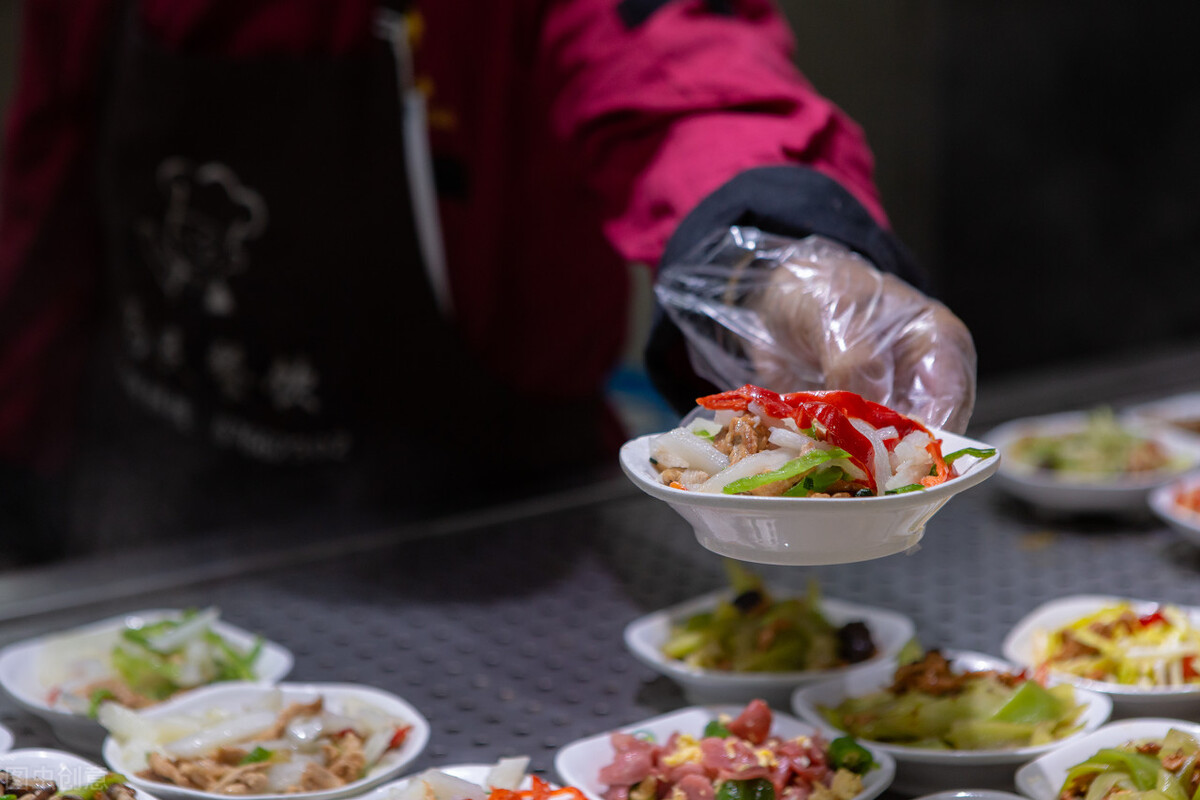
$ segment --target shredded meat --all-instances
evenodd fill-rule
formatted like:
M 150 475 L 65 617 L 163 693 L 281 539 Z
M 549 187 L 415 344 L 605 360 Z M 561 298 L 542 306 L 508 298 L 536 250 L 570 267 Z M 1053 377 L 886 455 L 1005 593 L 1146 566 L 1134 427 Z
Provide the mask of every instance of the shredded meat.
M 288 725 L 298 717 L 313 716 L 321 713 L 323 706 L 323 698 L 319 697 L 312 702 L 307 704 L 295 702 L 287 706 L 278 716 L 273 725 L 261 734 L 260 738 L 268 740 L 279 739 L 283 737 Z
M 760 423 L 756 424 L 754 416 L 748 414 L 733 418 L 727 427 L 714 437 L 713 444 L 720 451 L 728 456 L 732 465 L 747 456 L 769 448 L 769 429 Z
M 1061 651 L 1055 654 L 1051 661 L 1061 661 L 1074 659 L 1080 657 L 1097 655 L 1099 651 L 1075 638 L 1070 631 L 1063 631 L 1061 635 L 1062 645 Z
M 301 777 L 300 786 L 302 791 L 318 791 L 335 788 L 341 785 L 341 781 L 329 770 L 313 761 L 307 765 Z
M 138 693 L 133 690 L 121 680 L 117 678 L 108 678 L 91 683 L 86 686 L 81 694 L 86 697 L 91 697 L 98 691 L 102 690 L 111 693 L 113 700 L 119 704 L 128 708 L 137 709 L 144 708 L 156 704 L 158 701 Z
M 1024 678 L 1020 675 L 992 670 L 984 671 L 955 673 L 946 659 L 939 650 L 930 650 L 921 661 L 900 666 L 896 671 L 890 691 L 900 694 L 910 691 L 916 691 L 936 696 L 954 695 L 963 692 L 969 680 L 990 676 L 1009 686 L 1015 685 Z

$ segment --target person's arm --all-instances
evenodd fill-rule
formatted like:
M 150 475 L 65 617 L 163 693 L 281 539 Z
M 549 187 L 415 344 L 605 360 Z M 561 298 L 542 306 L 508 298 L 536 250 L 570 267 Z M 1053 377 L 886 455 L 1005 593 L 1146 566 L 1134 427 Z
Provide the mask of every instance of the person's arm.
M 916 410 L 935 409 L 933 422 L 964 426 L 974 399 L 974 352 L 969 335 L 957 318 L 902 281 L 876 281 L 871 265 L 919 286 L 922 278 L 909 254 L 890 231 L 872 176 L 872 158 L 860 128 L 802 77 L 792 63 L 792 37 L 783 19 L 768 0 L 575 0 L 551 5 L 542 48 L 549 72 L 557 79 L 553 124 L 578 149 L 586 173 L 607 203 L 606 232 L 620 253 L 630 260 L 669 266 L 693 255 L 697 246 L 740 224 L 799 239 L 816 233 L 863 255 L 870 264 L 859 280 L 847 281 L 854 269 L 819 270 L 821 285 L 800 285 L 784 271 L 756 312 L 775 317 L 761 327 L 773 333 L 788 362 L 802 337 L 823 337 L 800 348 L 818 360 L 804 373 L 822 375 L 821 386 L 853 388 L 860 373 L 885 358 L 895 358 L 895 386 L 876 380 L 862 381 L 878 401 L 897 399 Z M 657 389 L 682 410 L 714 387 L 700 376 L 698 348 L 685 348 L 684 336 L 665 314 L 658 315 L 646 360 Z M 849 309 L 866 337 L 853 343 L 837 339 L 837 328 L 822 322 Z M 777 389 L 820 388 L 774 371 L 773 380 L 792 383 Z M 896 318 L 869 318 L 884 307 Z M 924 389 L 939 386 L 931 404 Z M 899 301 L 877 302 L 881 292 Z
M 692 225 L 679 224 L 708 197 L 700 229 L 736 223 L 756 190 L 776 195 L 764 203 L 795 218 L 773 220 L 784 224 L 801 223 L 803 212 L 785 211 L 779 193 L 790 193 L 814 208 L 852 202 L 863 215 L 855 223 L 885 231 L 887 223 L 872 177 L 872 157 L 859 127 L 808 83 L 792 64 L 792 38 L 785 22 L 767 0 L 712 2 L 701 0 L 578 0 L 550 5 L 542 49 L 548 72 L 557 79 L 553 126 L 582 153 L 584 169 L 609 205 L 604 229 L 621 254 L 631 261 L 657 263 L 673 233 L 691 238 Z M 842 226 L 843 218 L 836 213 L 808 217 L 808 227 Z

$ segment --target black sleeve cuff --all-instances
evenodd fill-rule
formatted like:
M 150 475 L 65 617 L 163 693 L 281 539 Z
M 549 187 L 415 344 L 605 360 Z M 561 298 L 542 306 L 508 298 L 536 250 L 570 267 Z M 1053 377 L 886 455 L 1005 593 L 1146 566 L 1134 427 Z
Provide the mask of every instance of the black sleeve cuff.
M 906 248 L 892 233 L 880 225 L 848 191 L 830 177 L 810 168 L 792 165 L 756 168 L 740 173 L 708 196 L 682 221 L 668 243 L 661 260 L 663 266 L 691 257 L 714 233 L 735 225 L 754 227 L 775 234 L 800 238 L 815 234 L 837 241 L 869 259 L 877 268 L 895 275 L 922 289 L 926 281 Z M 715 387 L 692 371 L 683 334 L 656 303 L 655 316 L 645 354 L 647 372 L 655 388 L 681 415 L 694 408 L 696 397 L 732 387 Z

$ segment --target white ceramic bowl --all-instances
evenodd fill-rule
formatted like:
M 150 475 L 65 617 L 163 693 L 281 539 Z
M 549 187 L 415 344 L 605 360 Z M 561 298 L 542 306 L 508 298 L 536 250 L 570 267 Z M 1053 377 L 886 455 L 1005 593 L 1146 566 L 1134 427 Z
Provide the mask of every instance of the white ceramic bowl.
M 792 498 L 745 496 L 691 492 L 664 486 L 650 461 L 651 441 L 660 434 L 651 434 L 626 442 L 620 450 L 620 463 L 627 476 L 645 493 L 664 501 L 691 524 L 698 542 L 713 552 L 747 562 L 784 565 L 821 565 L 865 561 L 911 550 L 922 537 L 926 523 L 952 496 L 986 479 L 999 467 L 999 454 L 982 460 L 965 455 L 953 464 L 959 476 L 924 491 L 864 498 Z M 992 446 L 960 436 L 934 430 L 933 435 L 943 441 L 943 452 L 949 453 L 967 447 L 988 449 Z
M 123 614 L 63 632 L 36 637 L 13 644 L 0 651 L 0 684 L 19 706 L 49 723 L 56 737 L 66 745 L 84 752 L 98 754 L 106 734 L 103 728 L 94 720 L 53 701 L 54 688 L 72 676 L 74 666 L 59 655 L 65 651 L 79 654 L 79 663 L 88 658 L 106 659 L 128 621 L 141 619 L 147 623 L 180 616 L 182 611 L 170 609 L 151 609 Z M 287 675 L 293 665 L 293 656 L 285 647 L 265 640 L 256 667 L 259 680 L 273 683 Z M 252 648 L 258 637 L 246 630 L 218 620 L 211 627 L 234 646 L 245 649 Z
M 915 800 L 1028 800 L 1020 795 L 1004 791 L 989 789 L 973 789 L 966 789 L 948 790 L 922 796 Z
M 1149 497 L 1149 504 L 1152 511 L 1182 537 L 1195 545 L 1200 546 L 1200 512 L 1187 509 L 1178 505 L 1174 500 L 1179 492 L 1193 490 L 1200 487 L 1200 474 L 1192 474 L 1153 490 Z
M 563 785 L 576 787 L 593 800 L 601 800 L 606 787 L 599 780 L 599 769 L 613 761 L 614 753 L 611 743 L 611 732 L 605 732 L 567 744 L 555 754 L 554 768 Z M 744 706 L 718 706 L 694 706 L 619 728 L 622 732 L 652 735 L 657 742 L 665 743 L 671 734 L 678 731 L 700 736 L 706 724 L 724 713 L 735 717 Z M 878 766 L 863 777 L 863 791 L 853 800 L 870 800 L 884 791 L 890 785 L 896 765 L 890 756 L 876 748 L 867 746 Z M 818 729 L 789 715 L 773 711 L 772 733 L 785 738 L 814 734 Z
M 1111 703 L 1107 697 L 1099 693 L 1076 689 L 1077 700 L 1085 707 L 1079 721 L 1082 727 L 1080 732 L 1051 744 L 1011 749 L 977 750 L 939 750 L 860 740 L 865 744 L 890 755 L 896 761 L 896 774 L 892 787 L 896 791 L 912 794 L 937 792 L 967 785 L 991 789 L 1012 789 L 1014 769 L 1034 758 L 1098 728 L 1110 717 Z M 792 707 L 801 719 L 839 735 L 843 734 L 820 713 L 818 707 L 837 705 L 847 698 L 860 696 L 884 688 L 892 683 L 895 666 L 881 663 L 869 669 L 853 672 L 832 681 L 800 688 L 793 694 Z M 1019 669 L 1004 660 L 980 653 L 946 650 L 945 654 L 956 671 L 973 671 L 993 669 L 1015 672 Z
M 1153 426 L 1161 429 L 1170 434 L 1178 436 L 1200 447 L 1200 433 L 1183 426 L 1183 422 L 1195 426 L 1200 420 L 1200 392 L 1192 392 L 1173 396 L 1129 407 L 1122 413 L 1122 417 L 1143 426 Z
M 1002 646 L 1004 656 L 1015 663 L 1032 668 L 1038 667 L 1037 640 L 1041 634 L 1064 626 L 1107 606 L 1120 602 L 1130 602 L 1137 613 L 1148 614 L 1163 603 L 1102 595 L 1075 595 L 1052 600 L 1036 608 L 1016 624 L 1006 637 Z M 1180 718 L 1200 718 L 1200 684 L 1178 687 L 1141 687 L 1088 679 L 1060 672 L 1051 672 L 1055 676 L 1078 687 L 1107 694 L 1112 700 L 1114 717 L 1169 715 Z M 1200 626 L 1200 608 L 1180 605 L 1194 626 Z
M 19 749 L 0 754 L 0 769 L 22 780 L 53 780 L 60 790 L 82 787 L 99 779 L 109 773 L 108 769 L 71 753 L 49 749 Z M 157 800 L 156 795 L 138 790 L 138 800 Z
M 1197 464 L 1197 450 L 1176 437 L 1165 436 L 1156 430 L 1128 427 L 1140 435 L 1155 441 L 1180 462 L 1180 468 L 1163 470 L 1140 476 L 1121 476 L 1089 480 L 1060 475 L 1021 462 L 1010 454 L 1013 446 L 1019 439 L 1028 436 L 1062 435 L 1083 429 L 1088 417 L 1088 412 L 1070 412 L 1045 416 L 1016 419 L 995 428 L 985 435 L 1000 451 L 1004 458 L 997 475 L 1000 485 L 1013 495 L 1037 507 L 1061 512 L 1078 513 L 1125 513 L 1143 511 L 1151 490 L 1174 479 Z
M 724 588 L 636 619 L 625 628 L 624 637 L 627 647 L 638 660 L 680 684 L 689 702 L 695 704 L 724 703 L 745 703 L 759 697 L 773 707 L 786 707 L 795 687 L 831 678 L 848 671 L 885 661 L 892 662 L 900 650 L 914 635 L 914 624 L 908 617 L 889 610 L 827 598 L 821 600 L 821 611 L 836 627 L 858 619 L 866 624 L 876 648 L 876 655 L 861 663 L 833 669 L 779 672 L 741 672 L 693 667 L 663 654 L 662 649 L 669 637 L 672 624 L 715 606 L 719 600 L 732 598 L 732 590 Z M 771 594 L 777 598 L 787 598 L 789 592 L 771 588 Z
M 1087 735 L 1073 740 L 1027 764 L 1016 772 L 1016 786 L 1021 793 L 1032 800 L 1057 800 L 1062 785 L 1070 768 L 1088 759 L 1100 749 L 1117 746 L 1140 739 L 1161 738 L 1172 727 L 1178 728 L 1200 739 L 1200 725 L 1167 718 L 1135 718 L 1107 724 Z
M 327 709 L 337 712 L 352 704 L 370 705 L 412 727 L 400 748 L 388 751 L 361 779 L 331 790 L 288 794 L 238 795 L 243 800 L 276 800 L 281 797 L 324 800 L 358 794 L 395 777 L 422 752 L 428 741 L 430 731 L 428 722 L 412 705 L 394 694 L 369 686 L 339 683 L 282 683 L 275 686 L 260 683 L 228 682 L 198 689 L 136 713 L 143 719 L 153 720 L 200 715 L 209 710 L 222 709 L 234 712 L 260 704 L 267 694 L 276 690 L 281 693 L 283 707 L 292 702 L 311 702 L 322 696 Z M 138 778 L 135 774 L 143 769 L 146 755 L 135 743 L 122 743 L 110 735 L 104 741 L 103 756 L 110 768 L 130 777 L 130 782 L 137 787 L 166 798 L 217 800 L 229 796 Z
M 486 789 L 484 785 L 490 772 L 496 764 L 461 764 L 432 768 L 453 777 L 470 782 Z M 408 785 L 412 780 L 424 772 L 411 775 L 379 785 L 365 793 L 356 796 L 356 800 L 394 800 Z M 532 778 L 527 775 L 519 788 L 528 790 L 532 785 Z

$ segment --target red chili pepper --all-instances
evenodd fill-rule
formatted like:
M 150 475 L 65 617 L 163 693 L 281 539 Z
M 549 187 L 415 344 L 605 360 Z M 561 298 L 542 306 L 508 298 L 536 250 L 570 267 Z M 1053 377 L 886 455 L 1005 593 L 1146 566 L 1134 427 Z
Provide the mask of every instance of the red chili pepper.
M 1164 624 L 1169 624 L 1169 622 L 1163 614 L 1158 610 L 1139 618 L 1139 622 L 1144 628 L 1156 623 L 1160 622 Z
M 874 471 L 874 446 L 868 438 L 854 427 L 849 418 L 837 407 L 819 400 L 798 402 L 797 411 L 810 419 L 815 419 L 825 428 L 824 441 L 849 453 L 852 461 L 866 473 L 870 490 L 876 492 L 877 481 Z
M 404 743 L 411 728 L 411 726 L 404 726 L 402 727 L 397 727 L 388 744 L 388 749 L 395 749 L 401 747 Z
M 1183 677 L 1184 681 L 1189 681 L 1196 677 L 1200 676 L 1200 671 L 1197 671 L 1195 667 L 1195 656 L 1186 656 L 1183 661 L 1182 667 Z
M 815 400 L 835 405 L 847 416 L 862 419 L 877 428 L 895 427 L 900 439 L 916 429 L 931 435 L 927 427 L 919 422 L 883 405 L 866 399 L 855 393 L 843 390 L 790 393 L 783 395 L 783 401 L 794 405 L 797 401 Z
M 703 407 L 713 410 L 724 409 L 746 411 L 751 403 L 758 403 L 769 416 L 781 419 L 792 417 L 794 409 L 782 399 L 780 395 L 764 388 L 746 384 L 738 389 L 698 398 L 696 402 Z
M 942 455 L 941 448 L 941 440 L 935 440 L 929 444 L 925 448 L 932 458 L 935 466 L 935 474 L 923 478 L 919 481 L 923 486 L 930 487 L 937 485 L 944 482 L 949 478 L 950 470 Z

